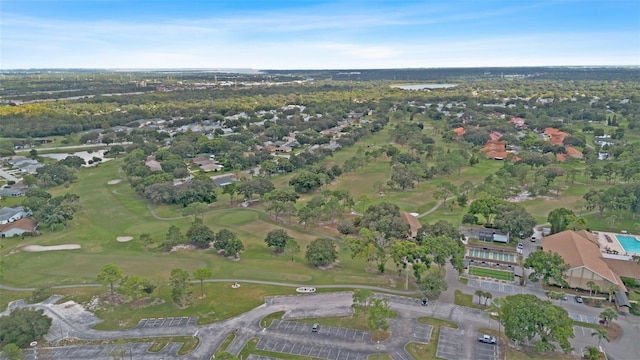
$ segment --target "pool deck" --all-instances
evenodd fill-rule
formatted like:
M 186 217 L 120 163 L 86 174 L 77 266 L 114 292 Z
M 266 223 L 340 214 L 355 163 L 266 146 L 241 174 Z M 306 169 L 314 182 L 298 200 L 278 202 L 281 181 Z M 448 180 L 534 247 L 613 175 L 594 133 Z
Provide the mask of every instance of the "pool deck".
M 618 254 L 623 255 L 632 255 L 636 253 L 627 253 L 622 246 L 616 237 L 616 235 L 631 236 L 637 238 L 637 235 L 631 234 L 620 234 L 609 232 L 598 232 L 598 239 L 600 247 L 603 252 L 606 247 L 612 250 L 618 251 Z M 607 235 L 611 241 L 611 242 L 607 241 Z

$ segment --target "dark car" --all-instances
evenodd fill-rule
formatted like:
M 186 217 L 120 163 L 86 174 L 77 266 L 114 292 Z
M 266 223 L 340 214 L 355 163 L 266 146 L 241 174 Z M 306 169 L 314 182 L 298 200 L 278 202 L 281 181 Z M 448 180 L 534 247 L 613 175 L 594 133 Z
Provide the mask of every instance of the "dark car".
M 580 296 L 575 296 L 575 301 L 578 303 L 583 303 L 583 298 Z

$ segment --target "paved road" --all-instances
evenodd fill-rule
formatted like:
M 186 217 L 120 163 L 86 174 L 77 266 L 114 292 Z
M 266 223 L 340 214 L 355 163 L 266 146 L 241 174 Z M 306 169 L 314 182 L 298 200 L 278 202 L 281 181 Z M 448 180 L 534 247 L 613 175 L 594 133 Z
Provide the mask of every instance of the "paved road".
M 201 326 L 192 325 L 169 327 L 138 327 L 133 329 L 112 331 L 99 331 L 91 329 L 97 319 L 89 313 L 69 310 L 70 305 L 56 305 L 52 303 L 56 299 L 33 305 L 20 304 L 23 306 L 30 306 L 44 310 L 53 320 L 52 334 L 89 340 L 155 337 L 160 336 L 190 336 L 196 334 L 201 340 L 197 348 L 190 354 L 178 358 L 183 359 L 208 359 L 230 333 L 235 332 L 237 336 L 228 347 L 228 351 L 237 355 L 249 339 L 255 338 L 273 341 L 283 340 L 334 349 L 366 354 L 382 352 L 396 354 L 395 358 L 407 355 L 403 348 L 407 342 L 419 339 L 428 327 L 415 321 L 417 317 L 429 316 L 449 319 L 465 326 L 465 335 L 475 339 L 476 334 L 473 328 L 487 325 L 487 321 L 483 312 L 450 304 L 435 302 L 426 307 L 420 305 L 418 301 L 401 297 L 390 296 L 390 307 L 398 313 L 398 317 L 391 320 L 392 337 L 380 344 L 341 337 L 338 332 L 312 337 L 310 332 L 283 333 L 273 329 L 263 329 L 260 325 L 260 320 L 266 315 L 280 311 L 290 312 L 295 310 L 297 317 L 316 317 L 320 311 L 323 316 L 344 315 L 344 309 L 350 309 L 352 302 L 352 292 L 329 293 L 273 297 L 267 298 L 266 303 L 244 314 L 222 322 Z M 108 347 L 97 350 L 98 346 L 83 346 L 65 350 L 58 355 L 52 351 L 49 356 L 61 356 L 57 359 L 82 359 L 91 358 L 95 360 L 112 359 L 105 355 Z M 167 352 L 157 353 L 146 353 L 143 345 L 130 350 L 136 354 L 136 358 L 151 359 L 167 358 Z M 472 354 L 474 341 L 465 341 L 465 353 Z

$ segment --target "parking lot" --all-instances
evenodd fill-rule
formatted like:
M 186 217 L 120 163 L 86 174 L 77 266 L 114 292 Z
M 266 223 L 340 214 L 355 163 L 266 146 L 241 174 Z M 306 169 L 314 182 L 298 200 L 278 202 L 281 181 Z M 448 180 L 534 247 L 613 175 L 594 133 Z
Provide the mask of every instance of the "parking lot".
M 457 360 L 461 358 L 463 350 L 463 343 L 465 340 L 464 335 L 464 331 L 443 326 L 440 329 L 437 352 L 436 356 L 440 358 L 451 360 Z
M 408 353 L 405 351 L 397 351 L 390 355 L 393 360 L 414 360 L 412 356 Z
M 363 331 L 338 327 L 320 326 L 318 330 L 314 335 L 321 335 L 340 338 L 345 340 L 367 342 L 371 341 L 371 334 Z M 311 333 L 312 324 L 300 322 L 290 321 L 274 320 L 268 330 L 294 334 Z
M 475 352 L 475 360 L 499 360 L 499 346 L 496 344 L 490 344 L 484 343 L 477 341 Z
M 101 359 L 112 358 L 112 353 L 122 351 L 126 358 L 136 359 L 153 357 L 159 359 L 172 359 L 178 357 L 178 350 L 182 347 L 183 343 L 168 343 L 160 352 L 148 352 L 152 343 L 128 343 L 121 346 L 110 345 L 76 346 L 62 347 L 42 349 L 38 349 L 38 359 L 42 359 L 71 360 L 76 359 L 80 360 L 93 359 Z M 25 352 L 25 360 L 35 360 L 34 352 L 30 349 Z
M 394 303 L 410 305 L 417 306 L 422 306 L 421 299 L 395 295 L 379 294 L 375 294 L 375 298 L 383 298 L 388 299 L 389 302 Z
M 568 312 L 569 317 L 576 321 L 595 324 L 598 324 L 599 319 L 598 318 L 594 316 L 581 314 L 572 312 Z
M 369 354 L 365 353 L 342 349 L 336 349 L 330 346 L 303 344 L 302 343 L 283 340 L 260 339 L 256 347 L 257 349 L 261 350 L 298 355 L 306 357 L 334 360 L 366 360 Z
M 425 343 L 429 343 L 430 341 L 432 331 L 433 327 L 430 325 L 421 323 L 414 321 L 412 325 L 411 332 L 411 338 L 407 340 L 413 342 Z
M 472 288 L 477 288 L 485 290 L 501 292 L 509 294 L 515 294 L 516 288 L 513 284 L 507 283 L 503 283 L 488 281 L 482 281 L 474 279 L 469 279 L 468 283 L 467 285 Z
M 247 360 L 279 360 L 276 358 L 270 357 L 261 355 L 249 354 L 251 355 L 247 356 Z
M 196 325 L 197 321 L 197 317 L 171 317 L 167 318 L 159 318 L 141 319 L 138 324 L 136 328 L 148 328 L 171 327 L 175 327 L 191 325 Z

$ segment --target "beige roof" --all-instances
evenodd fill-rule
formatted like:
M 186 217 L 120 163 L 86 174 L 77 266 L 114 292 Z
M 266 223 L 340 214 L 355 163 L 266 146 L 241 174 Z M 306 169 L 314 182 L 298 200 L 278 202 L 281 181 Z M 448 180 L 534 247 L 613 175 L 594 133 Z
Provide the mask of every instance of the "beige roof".
M 640 278 L 640 265 L 634 261 L 616 259 L 608 258 L 604 258 L 604 260 L 612 271 L 614 271 L 618 275 L 623 277 L 636 278 Z
M 415 238 L 417 235 L 418 230 L 422 227 L 422 226 L 416 217 L 406 212 L 401 212 L 400 214 L 403 221 L 409 225 L 411 233 L 411 237 Z
M 6 224 L 0 225 L 0 232 L 4 232 L 10 230 L 8 229 L 16 228 L 28 231 L 32 231 L 36 228 L 37 224 L 35 221 L 30 218 L 22 218 L 18 220 L 17 221 Z
M 613 272 L 603 258 L 598 245 L 596 236 L 586 231 L 582 230 L 578 232 L 568 230 L 562 232 L 547 236 L 542 239 L 542 247 L 544 251 L 550 251 L 558 253 L 570 267 L 570 269 L 584 267 L 598 274 L 612 283 L 624 289 L 624 287 L 618 275 Z

